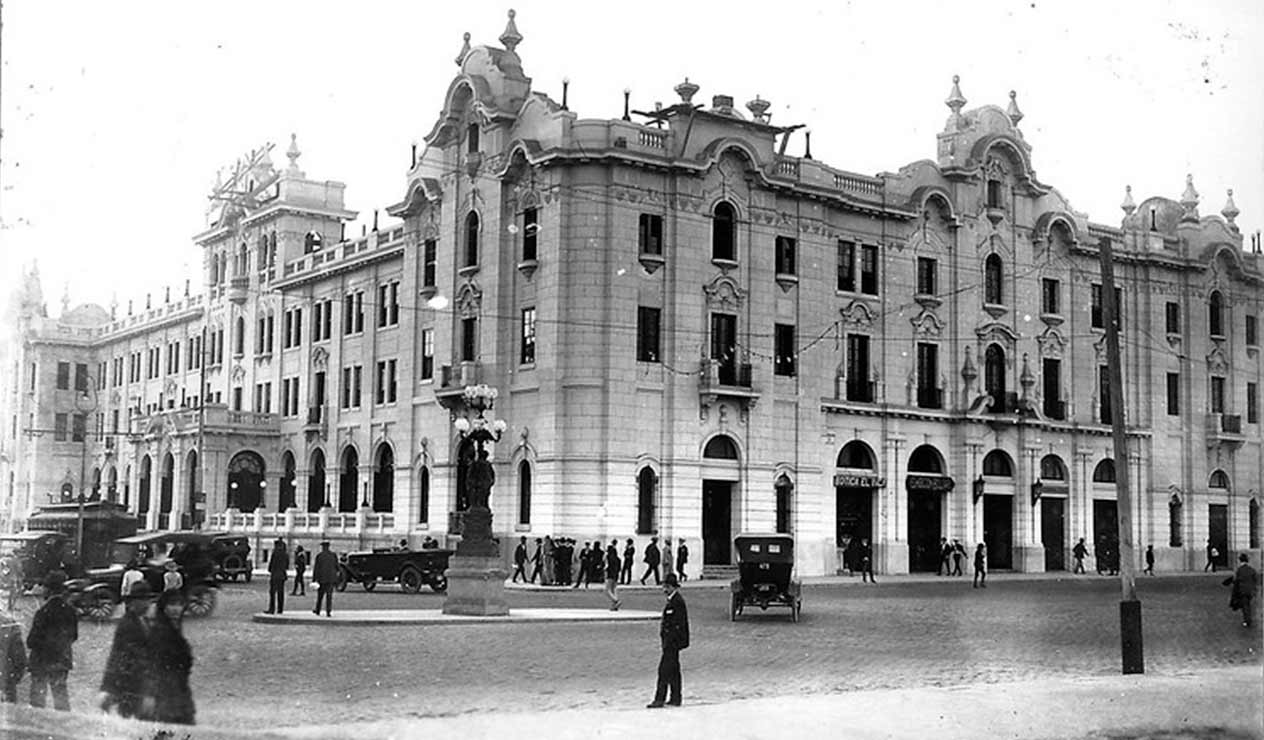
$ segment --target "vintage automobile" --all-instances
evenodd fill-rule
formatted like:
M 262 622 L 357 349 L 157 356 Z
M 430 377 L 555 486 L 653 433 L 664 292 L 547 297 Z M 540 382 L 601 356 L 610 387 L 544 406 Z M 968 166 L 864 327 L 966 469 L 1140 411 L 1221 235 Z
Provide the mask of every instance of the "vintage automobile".
M 218 585 L 215 579 L 217 568 L 213 558 L 213 538 L 206 533 L 186 531 L 166 531 L 141 534 L 116 540 L 111 549 L 112 564 L 104 568 L 89 569 L 84 577 L 66 582 L 69 601 L 81 615 L 95 621 L 110 619 L 121 599 L 122 576 L 127 563 L 135 559 L 138 563 L 146 581 L 157 594 L 163 590 L 163 578 L 168 560 L 175 561 L 183 578 L 188 613 L 193 616 L 209 616 L 216 606 Z
M 61 532 L 49 531 L 27 531 L 18 533 L 0 535 L 0 581 L 1 587 L 8 588 L 13 579 L 20 577 L 22 583 L 16 584 L 21 591 L 29 590 L 33 586 L 42 582 L 49 571 L 60 569 L 69 573 L 74 569 L 73 543 L 70 538 Z
M 434 592 L 444 592 L 447 586 L 446 571 L 452 550 L 434 549 L 412 550 L 397 548 L 376 548 L 371 551 L 350 553 L 341 560 L 336 588 L 344 592 L 348 583 L 354 581 L 360 583 L 366 591 L 372 591 L 379 581 L 388 582 L 397 581 L 405 593 L 418 593 L 423 585 L 428 585 Z
M 211 556 L 217 567 L 214 575 L 221 580 L 231 580 L 235 582 L 240 575 L 248 584 L 252 579 L 253 565 L 250 558 L 251 549 L 247 535 L 216 532 L 208 532 L 207 535 L 211 537 Z
M 737 535 L 735 542 L 739 560 L 739 577 L 731 582 L 731 620 L 735 621 L 747 606 L 757 606 L 764 611 L 770 606 L 782 606 L 790 608 L 793 621 L 798 622 L 801 609 L 801 583 L 793 579 L 794 555 L 794 538 L 787 534 L 744 534 Z

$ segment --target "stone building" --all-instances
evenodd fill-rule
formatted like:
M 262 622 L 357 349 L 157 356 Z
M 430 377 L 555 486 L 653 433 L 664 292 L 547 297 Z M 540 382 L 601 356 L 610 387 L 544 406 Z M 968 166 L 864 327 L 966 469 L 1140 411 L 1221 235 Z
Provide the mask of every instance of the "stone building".
M 685 80 L 673 105 L 616 119 L 585 119 L 531 85 L 516 49 L 522 40 L 512 16 L 499 46 L 464 46 L 439 116 L 407 173 L 401 201 L 384 209 L 399 222 L 347 239 L 342 183 L 306 179 L 293 138 L 284 170 L 273 167 L 267 148 L 252 153 L 218 189 L 209 227 L 194 239 L 205 257 L 206 291 L 119 317 L 92 306 L 46 318 L 28 281 L 11 348 L 8 508 L 15 523 L 48 491 L 90 489 L 129 503 L 150 528 L 197 524 L 254 532 L 263 546 L 277 536 L 336 539 L 341 548 L 459 533 L 470 409 L 465 388 L 484 384 L 499 391 L 492 417 L 508 427 L 493 447 L 495 527 L 503 540 L 563 533 L 577 539 L 686 538 L 693 570 L 730 565 L 738 531 L 787 531 L 796 535 L 801 574 L 833 573 L 844 567 L 849 543 L 870 540 L 881 573 L 936 569 L 940 538 L 986 543 L 993 569 L 1069 570 L 1071 547 L 1083 537 L 1092 553 L 1116 531 L 1116 466 L 1128 465 L 1138 549 L 1153 543 L 1161 569 L 1201 568 L 1208 540 L 1221 554 L 1257 546 L 1262 459 L 1259 417 L 1261 276 L 1259 244 L 1245 250 L 1231 194 L 1220 215 L 1202 215 L 1192 179 L 1178 198 L 1125 199 L 1119 224 L 1095 224 L 1036 175 L 1016 100 L 970 109 L 954 78 L 934 156 L 872 177 L 785 153 L 797 127 L 771 122 L 766 100 L 693 102 L 700 87 Z M 1099 246 L 1107 239 L 1114 250 L 1129 460 L 1114 461 L 1106 384 Z M 83 442 L 20 434 L 21 426 L 54 428 L 84 394 L 60 388 L 59 362 L 86 366 L 101 416 Z

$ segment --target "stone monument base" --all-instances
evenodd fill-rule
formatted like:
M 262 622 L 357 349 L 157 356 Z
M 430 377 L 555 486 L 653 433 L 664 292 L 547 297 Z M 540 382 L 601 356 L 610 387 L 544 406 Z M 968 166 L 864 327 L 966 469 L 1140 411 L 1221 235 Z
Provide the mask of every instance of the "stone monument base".
M 506 616 L 510 612 L 504 597 L 504 582 L 509 574 L 502 568 L 499 556 L 479 556 L 463 555 L 458 553 L 450 559 L 446 575 L 448 581 L 447 596 L 442 609 L 444 614 L 474 616 Z

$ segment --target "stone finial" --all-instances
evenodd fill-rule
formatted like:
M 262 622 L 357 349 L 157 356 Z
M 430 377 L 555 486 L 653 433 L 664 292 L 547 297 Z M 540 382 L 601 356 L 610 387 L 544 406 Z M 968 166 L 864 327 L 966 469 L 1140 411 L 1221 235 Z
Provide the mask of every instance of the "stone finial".
M 1124 199 L 1120 206 L 1121 210 L 1125 212 L 1126 217 L 1131 215 L 1137 208 L 1132 196 L 1131 186 L 1127 185 Z
M 116 318 L 117 311 L 118 305 L 117 293 L 113 293 L 110 304 L 110 316 L 112 320 Z
M 1024 116 L 1016 102 L 1016 91 L 1012 90 L 1009 93 L 1010 101 L 1006 112 L 1012 123 L 1016 128 Z
M 1233 200 L 1233 190 L 1228 188 L 1226 202 L 1221 212 L 1232 230 L 1237 231 L 1238 228 L 1235 222 L 1236 217 L 1240 214 L 1240 212 Z
M 1024 353 L 1023 358 L 1022 367 L 1019 380 L 1023 390 L 1023 397 L 1029 396 L 1031 390 L 1034 386 L 1036 379 L 1031 369 L 1029 359 L 1028 353 Z
M 511 9 L 508 12 L 508 21 L 505 30 L 499 38 L 503 46 L 511 53 L 516 53 L 514 48 L 524 39 L 518 31 L 514 20 L 516 15 L 515 10 Z
M 470 41 L 471 35 L 468 31 L 463 34 L 463 45 L 460 51 L 456 57 L 455 62 L 458 67 L 462 66 L 465 59 L 471 50 Z
M 769 101 L 764 100 L 757 94 L 753 100 L 747 102 L 746 106 L 756 121 L 764 122 L 768 122 L 767 111 L 771 104 Z
M 692 97 L 699 91 L 700 87 L 692 82 L 686 77 L 683 82 L 674 87 L 674 91 L 680 96 L 682 103 L 687 105 L 691 103 Z
M 963 365 L 961 369 L 961 374 L 964 380 L 969 383 L 978 376 L 978 372 L 975 366 L 970 347 L 966 347 L 964 354 L 965 355 Z
M 63 295 L 61 299 L 62 313 L 63 315 L 68 313 L 70 301 L 69 288 L 69 281 L 64 282 Z
M 292 133 L 290 144 L 285 154 L 289 160 L 289 165 L 287 169 L 287 174 L 296 175 L 302 175 L 297 166 L 297 159 L 302 155 L 297 145 L 296 138 L 296 133 Z
M 967 102 L 962 93 L 959 86 L 959 75 L 954 75 L 952 79 L 953 83 L 949 97 L 945 100 L 945 104 L 951 109 L 954 115 L 959 115 L 961 109 Z
M 1192 174 L 1187 174 L 1186 185 L 1185 189 L 1181 197 L 1180 203 L 1185 209 L 1182 220 L 1187 221 L 1198 221 L 1198 215 L 1197 208 L 1199 201 L 1199 195 L 1193 184 Z

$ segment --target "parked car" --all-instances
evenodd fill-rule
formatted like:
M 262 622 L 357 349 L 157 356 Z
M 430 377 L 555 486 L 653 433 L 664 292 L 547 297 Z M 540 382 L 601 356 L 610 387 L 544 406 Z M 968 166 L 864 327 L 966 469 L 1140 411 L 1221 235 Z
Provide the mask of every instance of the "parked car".
M 0 535 L 0 582 L 7 585 L 16 577 L 21 577 L 21 583 L 16 585 L 24 591 L 43 581 L 48 572 L 59 569 L 70 573 L 76 561 L 73 555 L 73 541 L 63 533 L 54 531 L 27 531 L 18 533 Z
M 338 591 L 345 591 L 348 583 L 353 581 L 361 584 L 366 591 L 372 591 L 379 581 L 399 583 L 405 593 L 416 593 L 426 584 L 435 592 L 446 591 L 447 581 L 445 574 L 452 551 L 440 549 L 411 550 L 396 548 L 376 548 L 372 551 L 351 553 L 341 560 L 337 584 Z
M 229 580 L 236 581 L 240 575 L 247 583 L 251 582 L 253 567 L 250 557 L 251 549 L 247 535 L 215 532 L 206 532 L 211 538 L 211 556 L 217 567 L 214 575 L 221 580 Z
M 801 583 L 793 578 L 794 552 L 794 538 L 787 534 L 740 534 L 734 539 L 739 559 L 739 577 L 731 582 L 731 620 L 735 621 L 747 606 L 757 606 L 764 611 L 770 606 L 781 606 L 790 608 L 792 620 L 797 622 L 801 611 Z
M 157 594 L 163 590 L 163 577 L 168 559 L 174 561 L 183 577 L 188 613 L 193 616 L 209 616 L 216 606 L 218 585 L 215 579 L 216 565 L 213 558 L 213 538 L 204 532 L 172 531 L 141 534 L 116 540 L 111 547 L 111 563 L 108 567 L 89 569 L 83 578 L 73 579 L 67 583 L 70 602 L 81 615 L 96 621 L 108 620 L 121 600 L 122 576 L 127 563 L 135 559 L 138 563 L 146 581 Z

